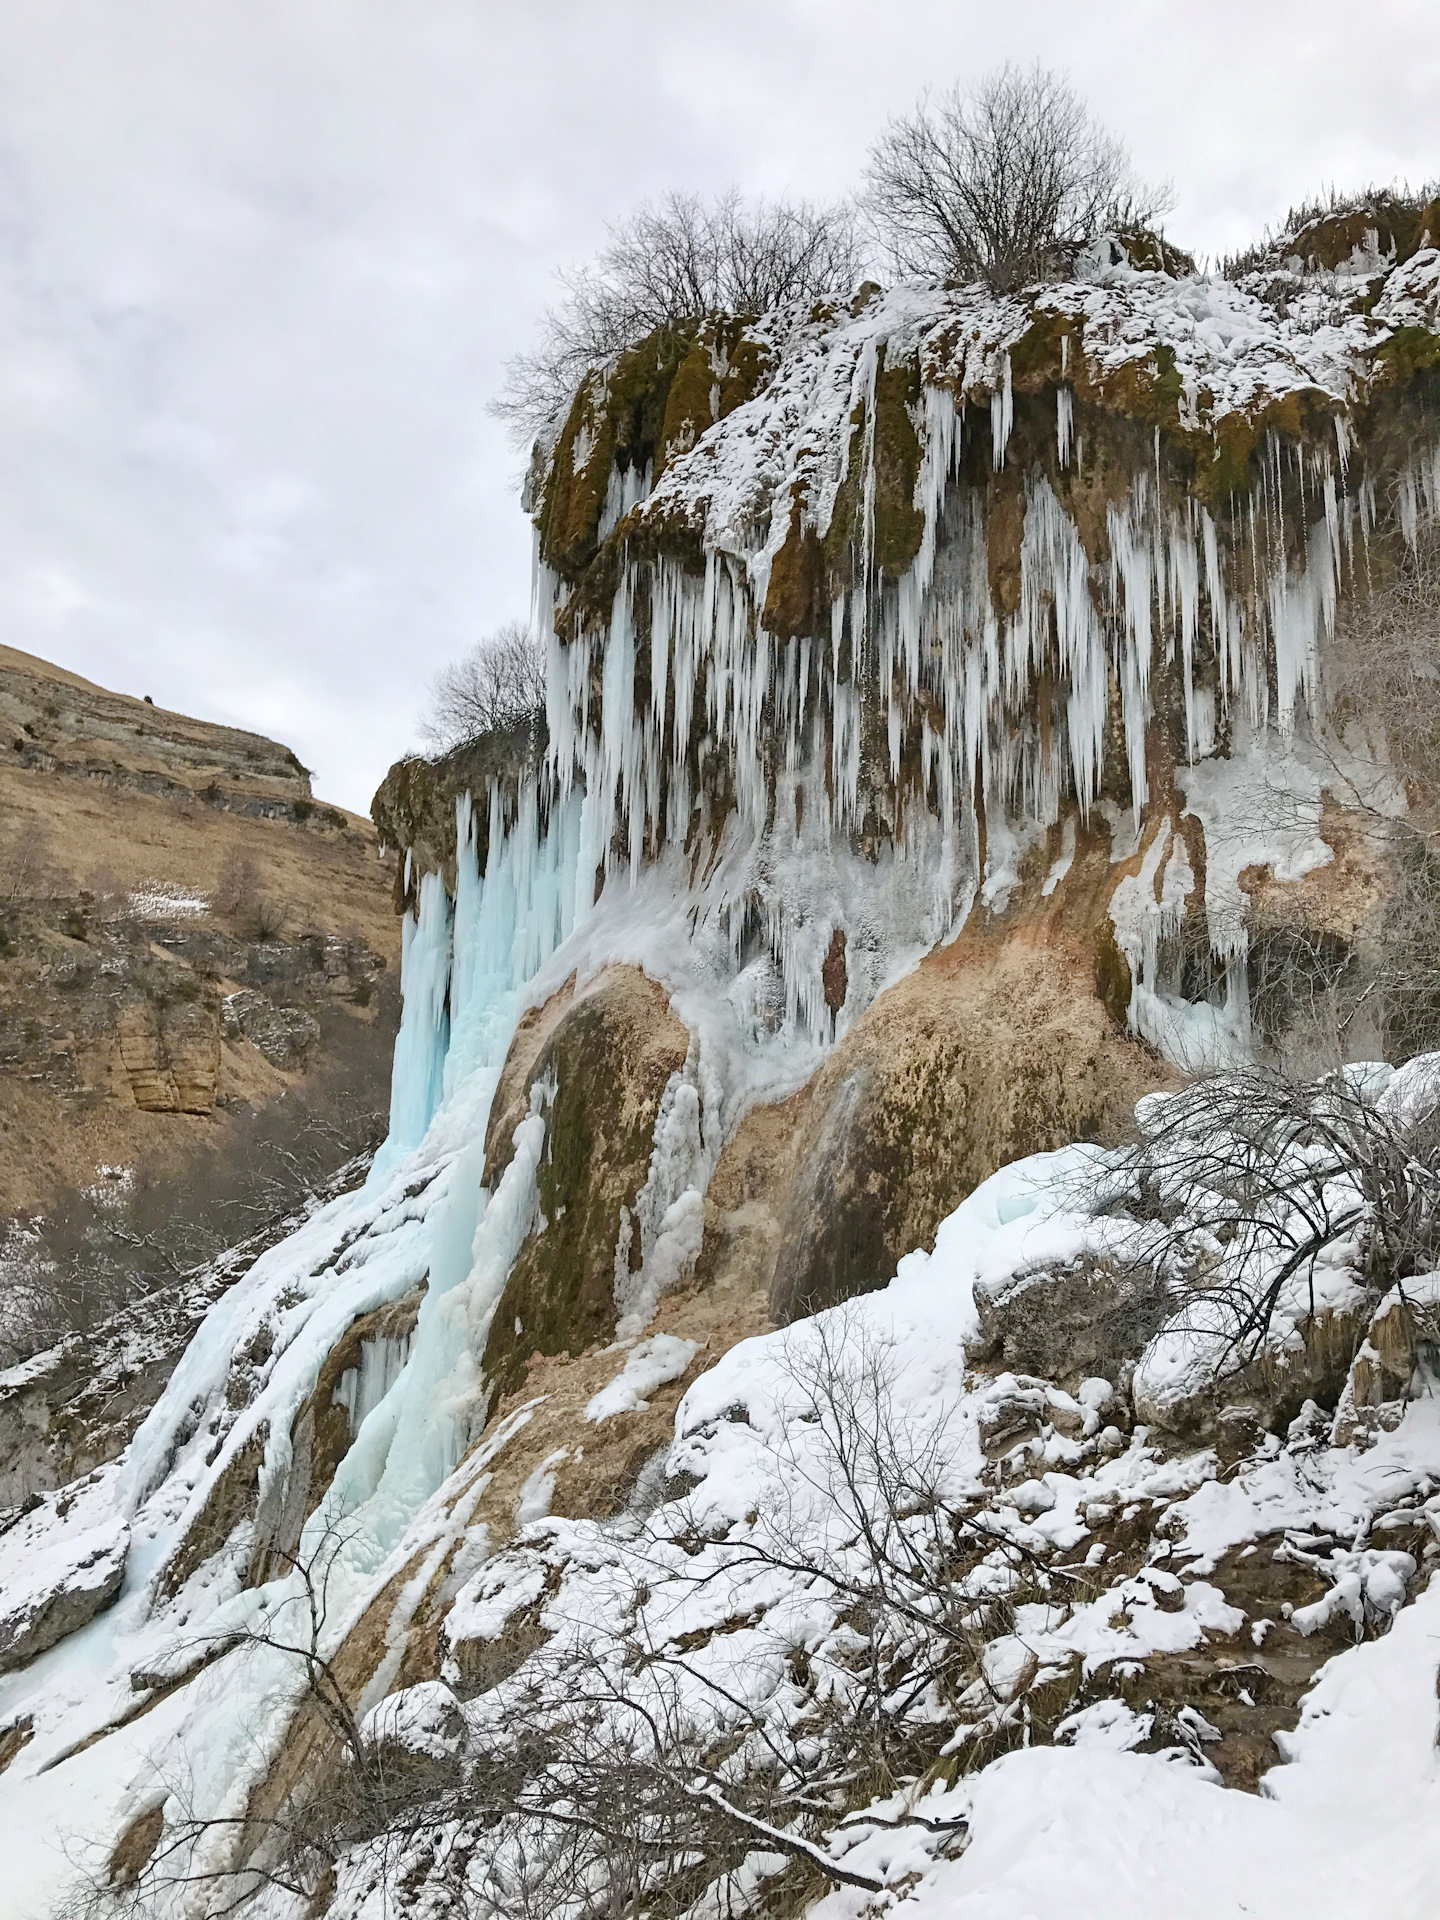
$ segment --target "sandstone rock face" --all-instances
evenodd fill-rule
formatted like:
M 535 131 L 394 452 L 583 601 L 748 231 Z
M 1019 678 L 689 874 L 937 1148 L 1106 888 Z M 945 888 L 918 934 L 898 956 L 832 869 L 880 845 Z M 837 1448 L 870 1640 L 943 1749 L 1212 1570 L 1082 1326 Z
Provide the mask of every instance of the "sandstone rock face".
M 1135 1099 L 1161 1076 L 1158 1062 L 1120 1034 L 1094 992 L 1092 975 L 1066 946 L 1045 947 L 1019 933 L 1011 941 L 961 941 L 928 957 L 913 973 L 880 996 L 839 1045 L 812 1082 L 791 1146 L 791 1179 L 781 1204 L 771 1301 L 776 1319 L 789 1319 L 886 1283 L 904 1252 L 929 1244 L 940 1221 L 985 1177 L 1012 1159 L 1079 1139 L 1112 1137 L 1128 1126 Z
M 371 824 L 314 799 L 307 773 L 290 749 L 264 737 L 178 715 L 0 646 L 0 1203 L 9 1213 L 48 1208 L 58 1195 L 91 1186 L 99 1166 L 166 1176 L 234 1131 L 227 1118 L 270 1108 L 295 1074 L 342 1068 L 352 1101 L 382 1105 L 398 1003 L 399 932 L 390 901 L 393 862 L 382 858 Z M 220 1032 L 220 1000 L 240 992 L 245 1016 Z
M 136 997 L 122 1006 L 117 1024 L 117 1046 L 136 1106 L 146 1112 L 205 1114 L 214 1108 L 220 1069 L 220 1025 L 218 995 L 212 990 L 194 998 L 158 1004 Z
M 113 693 L 45 661 L 8 647 L 0 647 L 0 725 L 19 764 L 79 773 L 86 778 L 158 793 L 168 786 L 192 790 L 213 782 L 217 797 L 239 810 L 287 812 L 311 802 L 309 776 L 291 749 L 262 736 L 171 712 L 135 696 Z
M 485 1375 L 507 1392 L 523 1377 L 524 1358 L 533 1352 L 579 1351 L 599 1337 L 609 1338 L 616 1321 L 617 1254 L 625 1221 L 647 1176 L 660 1101 L 670 1077 L 684 1065 L 690 1037 L 656 984 L 635 969 L 614 966 L 577 990 L 570 985 L 520 1025 L 496 1093 L 486 1148 L 486 1180 L 491 1185 L 510 1159 L 513 1130 L 530 1108 L 530 1089 L 538 1084 L 555 1088 L 545 1108 L 548 1136 L 537 1182 L 542 1226 L 525 1242 L 495 1313 L 485 1355 Z
M 371 824 L 317 801 L 296 755 L 277 741 L 165 711 L 0 647 L 0 1293 L 0 1509 L 93 1470 L 124 1450 L 207 1308 L 260 1250 L 232 1257 L 246 1242 L 278 1237 L 288 1213 L 375 1144 L 388 1094 L 399 999 L 399 931 L 391 902 L 393 861 L 382 856 Z

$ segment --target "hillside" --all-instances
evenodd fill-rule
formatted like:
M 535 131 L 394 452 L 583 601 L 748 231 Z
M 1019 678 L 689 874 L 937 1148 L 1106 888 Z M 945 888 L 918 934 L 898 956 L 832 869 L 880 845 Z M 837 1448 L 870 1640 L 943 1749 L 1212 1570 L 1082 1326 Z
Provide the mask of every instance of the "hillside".
M 390 898 L 393 875 L 369 823 L 317 802 L 293 752 L 258 736 L 169 713 L 9 649 L 0 649 L 0 1200 L 11 1223 L 4 1245 L 8 1357 L 69 1331 L 81 1331 L 286 1211 L 372 1140 L 386 1097 L 398 1002 L 399 943 Z
M 1428 610 L 1440 527 L 1440 264 L 1426 214 L 1396 234 L 1310 231 L 1228 279 L 1134 263 L 1116 238 L 1069 280 L 1016 293 L 910 284 L 659 332 L 587 373 L 531 463 L 548 747 L 505 735 L 390 771 L 372 811 L 399 868 L 405 977 L 388 1137 L 365 1178 L 238 1262 L 124 1453 L 13 1508 L 3 1538 L 0 1810 L 23 1920 L 51 1920 L 67 1870 L 102 1912 L 307 1916 L 876 1916 L 1416 1916 L 1440 1872 L 1436 1734 L 1440 1080 L 1430 769 L 1401 755 L 1434 665 L 1397 679 L 1396 608 Z M 43 1849 L 81 1795 L 88 1809 L 62 1872 Z

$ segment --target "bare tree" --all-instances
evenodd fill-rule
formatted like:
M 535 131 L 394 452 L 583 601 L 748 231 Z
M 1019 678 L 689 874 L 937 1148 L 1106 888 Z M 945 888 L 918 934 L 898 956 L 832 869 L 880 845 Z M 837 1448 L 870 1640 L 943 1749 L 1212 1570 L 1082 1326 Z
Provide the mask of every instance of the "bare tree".
M 584 372 L 663 327 L 692 322 L 716 311 L 753 317 L 792 299 L 810 300 L 853 290 L 862 262 L 848 208 L 799 202 L 746 201 L 733 189 L 708 202 L 697 195 L 671 192 L 656 205 L 647 203 L 609 228 L 607 242 L 590 264 L 559 275 L 565 296 L 545 317 L 538 346 L 510 361 L 504 390 L 491 407 L 522 443 L 534 436 L 565 406 Z
M 252 858 L 233 851 L 225 858 L 212 899 L 217 911 L 230 920 L 243 937 L 263 941 L 274 939 L 282 932 L 288 918 L 288 907 L 280 896 L 262 886 L 259 872 Z
M 527 625 L 513 621 L 479 642 L 461 659 L 442 669 L 433 683 L 429 709 L 421 724 L 423 738 L 434 753 L 443 753 L 492 734 L 523 734 L 531 750 L 543 745 L 546 697 L 546 665 L 543 645 Z
M 1067 272 L 1080 251 L 1109 229 L 1148 226 L 1168 207 L 1169 191 L 1141 186 L 1120 141 L 1097 124 L 1066 78 L 1037 64 L 1027 71 L 1008 63 L 968 91 L 957 84 L 932 100 L 923 95 L 912 114 L 891 119 L 871 155 L 863 204 L 876 237 L 902 276 L 982 279 L 1000 291 Z
M 49 831 L 42 821 L 33 816 L 27 816 L 17 827 L 0 839 L 0 895 L 12 902 L 41 895 L 53 889 L 58 880 L 53 858 L 53 842 Z

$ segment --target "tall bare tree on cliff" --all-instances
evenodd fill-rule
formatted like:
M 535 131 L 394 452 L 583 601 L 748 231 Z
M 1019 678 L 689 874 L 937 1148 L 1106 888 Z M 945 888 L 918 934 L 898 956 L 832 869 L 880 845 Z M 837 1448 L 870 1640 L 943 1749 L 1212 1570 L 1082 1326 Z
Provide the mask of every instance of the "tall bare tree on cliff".
M 1079 252 L 1108 229 L 1146 226 L 1166 209 L 1168 190 L 1145 188 L 1136 180 L 1123 144 L 1097 123 L 1065 77 L 1038 65 L 1026 71 L 1008 63 L 968 91 L 957 84 L 936 97 L 922 96 L 913 113 L 891 119 L 869 159 L 864 206 L 878 241 L 902 277 L 980 279 L 1002 291 L 1069 271 Z
M 478 642 L 465 656 L 442 669 L 432 685 L 429 708 L 420 728 L 430 751 L 441 754 L 489 735 L 523 736 L 528 747 L 543 746 L 546 694 L 544 649 L 527 625 L 512 621 Z

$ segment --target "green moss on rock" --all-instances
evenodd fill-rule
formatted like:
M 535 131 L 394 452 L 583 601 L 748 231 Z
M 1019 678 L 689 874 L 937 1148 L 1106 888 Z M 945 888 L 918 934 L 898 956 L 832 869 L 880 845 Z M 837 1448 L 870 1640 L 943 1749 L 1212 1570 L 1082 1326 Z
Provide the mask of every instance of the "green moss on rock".
M 896 366 L 880 365 L 875 385 L 873 560 L 879 571 L 892 580 L 902 577 L 913 563 L 923 538 L 926 518 L 914 499 L 921 461 L 921 447 L 910 410 L 920 404 L 922 386 L 918 360 L 908 360 Z
M 865 434 L 865 410 L 862 403 L 851 412 L 846 472 L 837 490 L 823 543 L 828 597 L 832 600 L 853 584 L 855 547 L 858 541 L 863 485 Z
M 670 1076 L 684 1064 L 689 1038 L 658 987 L 632 968 L 616 968 L 603 975 L 563 1009 L 523 1073 L 502 1075 L 502 1087 L 513 1081 L 516 1099 L 492 1126 L 487 1148 L 486 1182 L 492 1184 L 507 1159 L 514 1125 L 527 1109 L 530 1086 L 545 1081 L 557 1088 L 546 1117 L 546 1146 L 536 1180 L 542 1222 L 521 1248 L 492 1323 L 484 1361 L 485 1377 L 502 1392 L 511 1392 L 523 1382 L 525 1361 L 531 1353 L 579 1352 L 596 1340 L 611 1338 L 616 1320 L 615 1283 L 624 1209 L 631 1209 L 647 1176 L 659 1104 Z M 638 1236 L 631 1263 L 638 1264 Z
M 837 492 L 822 550 L 830 600 L 853 585 L 864 534 L 867 451 L 872 453 L 874 473 L 871 563 L 885 578 L 900 579 L 913 563 L 923 538 L 926 518 L 914 499 L 922 455 L 911 411 L 920 402 L 922 383 L 918 359 L 887 367 L 882 354 L 875 381 L 875 414 L 873 439 L 867 431 L 867 411 L 863 402 L 852 411 L 846 472 Z
M 1440 368 L 1440 337 L 1422 327 L 1409 326 L 1397 329 L 1376 351 L 1375 359 L 1386 367 L 1397 382 L 1404 384 L 1423 371 Z
M 604 384 L 601 374 L 590 372 L 578 388 L 547 473 L 537 519 L 543 558 L 568 578 L 593 559 L 614 452 L 613 428 L 604 404 Z
M 1079 324 L 1072 315 L 1048 308 L 1036 314 L 1030 326 L 1010 350 L 1012 388 L 1018 391 L 1033 392 L 1068 377 L 1071 357 L 1078 359 L 1076 344 L 1080 336 Z
M 786 540 L 772 563 L 762 617 L 765 628 L 778 638 L 821 634 L 827 620 L 826 559 L 824 546 L 804 515 L 802 494 L 798 490 L 792 498 L 790 522 Z
M 715 384 L 713 360 L 713 337 L 709 329 L 703 329 L 691 343 L 671 382 L 655 454 L 654 473 L 657 480 L 669 461 L 689 451 L 713 421 L 712 395 Z
M 663 438 L 671 389 L 695 342 L 694 327 L 662 328 L 620 356 L 607 376 L 592 370 L 579 387 L 544 480 L 537 516 L 542 558 L 572 582 L 593 562 L 600 544 L 599 529 L 613 468 L 638 468 L 654 460 Z
M 723 419 L 736 409 L 756 396 L 764 387 L 774 366 L 774 355 L 766 343 L 742 332 L 730 350 L 728 364 L 721 385 L 717 417 Z

